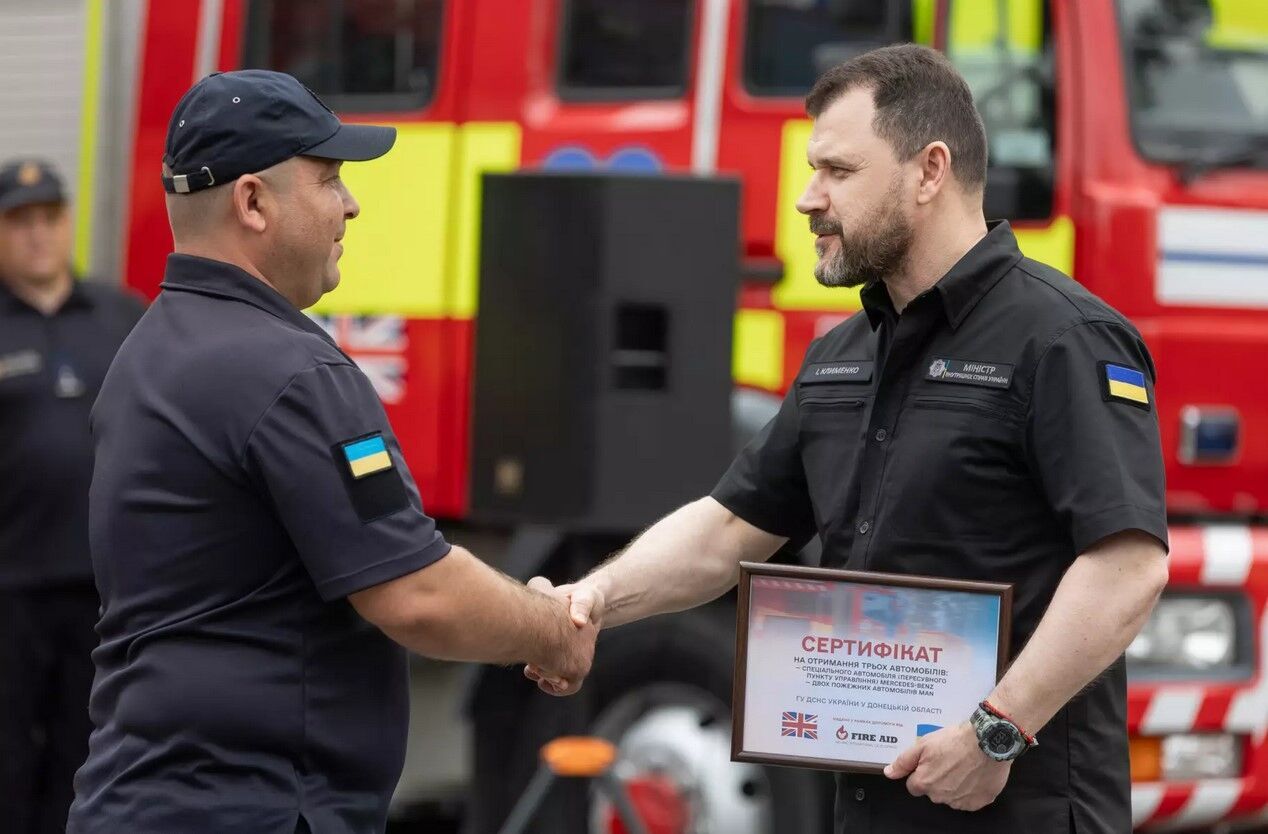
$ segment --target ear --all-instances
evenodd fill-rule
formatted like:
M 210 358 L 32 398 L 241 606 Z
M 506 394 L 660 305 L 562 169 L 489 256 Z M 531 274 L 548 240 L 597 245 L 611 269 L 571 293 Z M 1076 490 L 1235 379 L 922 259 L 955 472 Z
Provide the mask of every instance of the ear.
M 951 152 L 946 143 L 939 140 L 929 144 L 918 153 L 916 158 L 920 165 L 920 178 L 917 195 L 917 204 L 924 205 L 930 203 L 944 188 L 951 178 Z
M 257 176 L 249 174 L 240 177 L 232 184 L 232 206 L 235 219 L 244 227 L 257 233 L 265 232 L 268 224 L 267 215 L 271 213 L 270 196 L 267 192 L 267 187 L 262 179 Z

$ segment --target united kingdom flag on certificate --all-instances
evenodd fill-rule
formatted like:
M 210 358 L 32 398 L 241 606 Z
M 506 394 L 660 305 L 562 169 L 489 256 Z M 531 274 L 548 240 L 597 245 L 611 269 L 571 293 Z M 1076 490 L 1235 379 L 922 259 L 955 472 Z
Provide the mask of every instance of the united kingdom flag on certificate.
M 796 712 L 783 712 L 781 736 L 803 738 L 814 740 L 818 739 L 817 715 L 813 715 Z

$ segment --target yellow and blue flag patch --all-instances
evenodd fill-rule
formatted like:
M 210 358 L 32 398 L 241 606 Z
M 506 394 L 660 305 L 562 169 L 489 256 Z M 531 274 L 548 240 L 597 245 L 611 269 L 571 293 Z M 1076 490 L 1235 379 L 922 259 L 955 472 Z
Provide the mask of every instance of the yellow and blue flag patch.
M 392 469 L 393 463 L 380 432 L 370 436 L 340 444 L 340 448 L 353 478 L 358 479 L 374 474 Z
M 1145 409 L 1150 409 L 1150 399 L 1144 373 L 1128 367 L 1107 362 L 1101 362 L 1104 386 L 1103 390 L 1105 401 L 1121 401 Z

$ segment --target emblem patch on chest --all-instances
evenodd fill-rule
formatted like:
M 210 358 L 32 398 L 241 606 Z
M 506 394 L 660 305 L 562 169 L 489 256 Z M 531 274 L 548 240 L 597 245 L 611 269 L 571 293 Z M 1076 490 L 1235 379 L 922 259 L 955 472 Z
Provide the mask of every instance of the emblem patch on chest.
M 992 362 L 971 361 L 936 358 L 931 361 L 926 376 L 926 380 L 948 383 L 973 385 L 1004 389 L 1010 388 L 1014 369 L 1014 365 Z
M 838 360 L 840 361 L 814 363 L 808 364 L 800 374 L 799 381 L 804 384 L 825 383 L 868 383 L 872 379 L 874 363 L 872 360 Z

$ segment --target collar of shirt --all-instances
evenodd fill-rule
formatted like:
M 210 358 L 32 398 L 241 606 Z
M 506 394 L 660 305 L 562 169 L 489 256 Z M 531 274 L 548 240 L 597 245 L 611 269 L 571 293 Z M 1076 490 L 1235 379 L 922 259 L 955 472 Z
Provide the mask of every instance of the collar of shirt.
M 916 299 L 912 303 L 930 292 L 938 292 L 948 322 L 955 330 L 983 297 L 1022 256 L 1013 233 L 1007 221 L 995 221 L 988 224 L 987 234 L 972 247 L 931 289 Z M 898 317 L 884 282 L 875 281 L 865 285 L 860 294 L 873 331 L 887 318 Z
M 334 346 L 334 341 L 326 331 L 262 280 L 231 264 L 195 256 L 173 253 L 168 256 L 164 280 L 160 286 L 165 291 L 184 291 L 247 303 L 299 328 L 318 335 Z
M 76 309 L 92 309 L 95 305 L 95 299 L 83 288 L 83 281 L 76 276 L 72 276 L 72 284 L 70 293 L 60 306 L 49 317 L 56 316 L 68 311 Z M 0 304 L 12 311 L 22 312 L 41 313 L 37 309 L 29 304 L 12 291 L 4 282 L 0 282 Z

